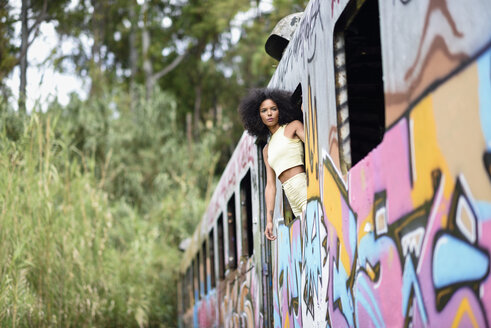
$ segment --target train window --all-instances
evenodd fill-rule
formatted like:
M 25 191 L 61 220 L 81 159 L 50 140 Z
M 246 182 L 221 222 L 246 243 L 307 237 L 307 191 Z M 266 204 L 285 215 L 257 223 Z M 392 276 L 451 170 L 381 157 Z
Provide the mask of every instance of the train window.
M 201 257 L 202 261 L 202 265 L 203 289 L 203 295 L 206 295 L 208 291 L 207 276 L 207 271 L 208 273 L 207 266 L 209 265 L 207 255 L 206 244 L 206 240 L 205 240 L 202 245 Z
M 198 295 L 197 296 L 196 302 L 197 301 L 201 299 L 201 283 L 200 266 L 200 262 L 199 253 L 197 253 L 195 258 L 194 261 L 194 269 L 196 277 L 195 279 L 196 283 L 195 286 L 197 293 L 194 293 Z
M 190 297 L 189 302 L 190 300 L 189 306 L 191 307 L 194 305 L 195 301 L 195 296 L 194 289 L 195 291 L 194 270 L 194 265 L 195 264 L 191 263 L 189 269 L 188 267 L 189 273 L 189 281 L 188 279 L 189 285 L 189 295 Z
M 293 221 L 294 218 L 295 220 L 295 216 L 293 212 L 290 204 L 288 200 L 284 191 L 282 189 L 283 205 L 283 216 L 285 224 L 288 224 Z
M 209 234 L 209 240 L 208 238 L 209 247 L 209 251 L 208 253 L 210 266 L 209 270 L 210 274 L 210 279 L 211 287 L 209 288 L 215 288 L 216 284 L 215 271 L 215 261 L 214 240 L 214 231 L 212 230 Z
M 192 296 L 193 294 L 192 302 L 192 306 L 193 306 L 197 303 L 198 299 L 198 295 L 197 291 L 199 291 L 198 285 L 197 272 L 196 263 L 196 259 L 195 257 L 192 261 L 192 269 L 191 267 L 192 273 Z
M 341 168 L 344 174 L 354 165 L 362 159 L 382 141 L 385 130 L 385 108 L 379 21 L 378 0 L 367 0 L 361 1 L 351 0 L 341 15 L 335 26 L 334 33 L 334 56 L 336 87 L 336 97 L 341 164 Z
M 184 300 L 185 304 L 184 309 L 186 310 L 191 306 L 192 294 L 192 278 L 191 267 L 188 267 L 187 271 L 186 269 L 185 283 L 185 287 Z
M 186 278 L 187 278 L 187 272 L 181 274 L 180 286 L 181 302 L 181 315 L 186 312 L 187 308 L 187 290 L 188 286 Z
M 237 245 L 236 234 L 236 216 L 235 199 L 235 195 L 232 195 L 228 202 L 227 207 L 227 217 L 228 227 L 229 255 L 228 259 L 229 269 L 233 269 L 237 267 L 237 250 L 236 243 Z
M 251 181 L 251 175 L 249 170 L 242 180 L 240 184 L 240 204 L 242 227 L 242 255 L 248 257 L 252 256 L 253 252 L 253 244 L 252 221 Z
M 293 93 L 292 92 L 291 100 L 294 105 L 298 111 L 302 111 L 303 113 L 302 104 L 302 87 L 301 83 L 299 83 Z
M 220 216 L 217 221 L 218 243 L 219 268 L 219 276 L 222 280 L 225 276 L 224 255 L 224 242 L 223 221 L 223 215 L 220 215 Z

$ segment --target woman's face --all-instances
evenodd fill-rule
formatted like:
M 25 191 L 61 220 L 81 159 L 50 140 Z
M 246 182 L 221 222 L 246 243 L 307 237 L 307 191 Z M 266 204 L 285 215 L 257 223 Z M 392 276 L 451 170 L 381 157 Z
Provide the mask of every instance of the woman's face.
M 279 116 L 279 111 L 276 104 L 273 100 L 269 99 L 265 99 L 261 104 L 259 110 L 260 116 L 262 120 L 263 123 L 268 127 L 273 127 L 277 125 Z

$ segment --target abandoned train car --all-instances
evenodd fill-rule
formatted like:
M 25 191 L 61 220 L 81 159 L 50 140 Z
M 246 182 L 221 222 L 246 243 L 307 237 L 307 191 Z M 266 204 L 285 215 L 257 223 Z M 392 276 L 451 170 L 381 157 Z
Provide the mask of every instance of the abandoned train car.
M 305 167 L 308 178 L 308 205 L 303 217 L 293 218 L 282 193 L 277 193 L 275 213 L 277 240 L 271 243 L 264 238 L 265 214 L 264 194 L 265 176 L 261 144 L 244 132 L 183 257 L 179 290 L 179 323 L 181 327 L 426 327 L 489 327 L 491 310 L 490 256 L 491 242 L 491 1 L 427 0 L 311 0 L 303 13 L 294 17 L 299 23 L 285 49 L 270 45 L 280 61 L 269 85 L 301 95 L 306 136 Z

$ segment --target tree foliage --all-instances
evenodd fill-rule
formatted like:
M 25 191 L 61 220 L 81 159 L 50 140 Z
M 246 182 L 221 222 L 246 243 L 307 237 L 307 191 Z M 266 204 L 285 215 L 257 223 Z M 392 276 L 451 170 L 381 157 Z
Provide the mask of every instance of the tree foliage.
M 264 53 L 264 43 L 277 21 L 287 14 L 302 10 L 305 0 L 273 0 L 274 10 L 265 13 L 258 9 L 258 3 L 244 0 L 144 0 L 103 0 L 57 1 L 31 0 L 29 10 L 31 27 L 39 13 L 44 13 L 41 20 L 52 22 L 61 40 L 71 40 L 74 47 L 72 53 L 61 53 L 61 47 L 54 49 L 50 58 L 58 71 L 72 65 L 80 78 L 90 81 L 90 95 L 84 100 L 74 93 L 66 107 L 55 101 L 43 112 L 31 107 L 29 115 L 15 110 L 6 101 L 0 102 L 0 269 L 0 326 L 176 326 L 176 283 L 180 254 L 177 248 L 180 242 L 191 234 L 205 209 L 206 203 L 243 130 L 236 112 L 237 104 L 247 88 L 266 85 L 277 63 Z M 20 49 L 14 45 L 14 23 L 21 18 L 12 16 L 12 8 L 2 2 L 0 9 L 0 78 L 9 74 L 18 61 Z M 252 14 L 244 21 L 237 20 L 239 12 Z M 5 100 L 9 97 L 5 85 L 0 85 Z

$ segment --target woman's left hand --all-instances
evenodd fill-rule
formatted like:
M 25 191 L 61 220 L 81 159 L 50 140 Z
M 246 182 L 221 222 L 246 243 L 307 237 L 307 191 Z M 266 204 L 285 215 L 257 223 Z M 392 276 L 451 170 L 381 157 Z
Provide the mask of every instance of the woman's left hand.
M 268 222 L 265 229 L 265 234 L 266 238 L 272 241 L 276 240 L 277 237 L 273 235 L 273 224 L 272 222 Z

